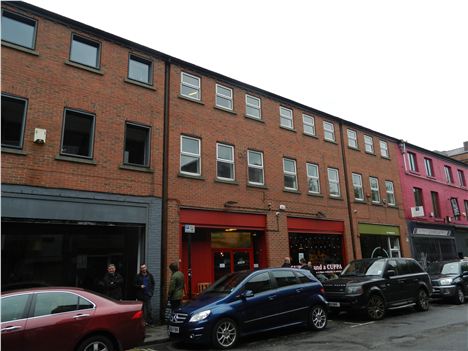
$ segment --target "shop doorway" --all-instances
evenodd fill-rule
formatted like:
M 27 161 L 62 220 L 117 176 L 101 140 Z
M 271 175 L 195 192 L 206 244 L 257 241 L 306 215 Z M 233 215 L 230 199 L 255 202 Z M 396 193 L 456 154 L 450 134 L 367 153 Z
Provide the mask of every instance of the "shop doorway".
M 215 281 L 225 275 L 230 273 L 245 270 L 253 270 L 253 249 L 217 249 L 212 251 L 213 273 L 214 282 Z

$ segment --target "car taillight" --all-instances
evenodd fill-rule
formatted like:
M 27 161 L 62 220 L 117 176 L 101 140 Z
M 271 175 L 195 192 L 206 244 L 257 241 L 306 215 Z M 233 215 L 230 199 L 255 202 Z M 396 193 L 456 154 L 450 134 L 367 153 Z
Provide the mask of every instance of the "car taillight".
M 326 292 L 325 291 L 323 287 L 320 288 L 320 292 L 322 295 Z
M 142 318 L 143 314 L 143 311 L 142 310 L 135 312 L 135 313 L 132 317 L 131 319 L 134 320 L 134 319 L 138 319 Z

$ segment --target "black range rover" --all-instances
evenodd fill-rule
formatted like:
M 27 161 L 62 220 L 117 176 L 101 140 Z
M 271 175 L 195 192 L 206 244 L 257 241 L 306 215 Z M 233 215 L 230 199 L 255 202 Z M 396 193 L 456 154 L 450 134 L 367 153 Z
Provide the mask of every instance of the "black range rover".
M 429 297 L 432 292 L 431 280 L 419 263 L 413 259 L 407 258 L 374 258 L 351 261 L 344 269 L 338 279 L 329 280 L 324 282 L 325 296 L 329 304 L 330 313 L 342 311 L 355 311 L 364 312 L 370 320 L 378 320 L 384 317 L 386 310 L 413 306 L 420 311 L 427 311 L 429 307 Z

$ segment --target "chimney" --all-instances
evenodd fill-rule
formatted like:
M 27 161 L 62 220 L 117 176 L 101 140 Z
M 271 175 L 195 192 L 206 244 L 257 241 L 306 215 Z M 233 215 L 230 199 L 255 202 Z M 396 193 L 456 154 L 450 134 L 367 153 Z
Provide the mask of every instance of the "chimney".
M 464 151 L 468 151 L 468 141 L 465 141 L 464 144 Z

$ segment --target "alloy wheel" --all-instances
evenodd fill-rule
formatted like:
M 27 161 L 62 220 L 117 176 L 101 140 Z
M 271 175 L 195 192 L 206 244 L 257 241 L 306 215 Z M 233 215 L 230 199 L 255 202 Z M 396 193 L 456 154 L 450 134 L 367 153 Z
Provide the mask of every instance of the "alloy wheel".
M 223 319 L 216 324 L 215 330 L 214 341 L 216 345 L 220 348 L 226 349 L 233 346 L 237 340 L 238 334 L 237 327 L 234 321 L 230 319 Z
M 460 287 L 458 286 L 457 286 L 455 298 L 455 303 L 458 304 L 463 304 L 465 301 L 465 297 L 464 293 Z
M 416 309 L 419 311 L 427 311 L 429 308 L 429 298 L 428 294 L 424 289 L 420 289 L 418 293 L 418 295 L 416 303 Z
M 374 294 L 369 297 L 369 299 L 367 307 L 367 313 L 368 315 L 371 320 L 378 320 L 382 319 L 385 313 L 385 306 L 383 298 L 381 296 Z
M 321 330 L 325 328 L 327 324 L 327 314 L 323 306 L 319 305 L 316 305 L 311 309 L 310 314 L 310 322 L 311 328 L 317 330 Z

